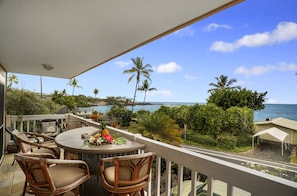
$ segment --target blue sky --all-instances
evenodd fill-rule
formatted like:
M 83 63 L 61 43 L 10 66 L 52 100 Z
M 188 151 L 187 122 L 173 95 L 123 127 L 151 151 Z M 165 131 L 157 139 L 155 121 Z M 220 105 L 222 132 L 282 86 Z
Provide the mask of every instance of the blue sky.
M 227 75 L 229 79 L 234 78 L 238 80 L 237 85 L 260 93 L 267 91 L 267 103 L 297 104 L 297 16 L 296 12 L 297 0 L 273 0 L 269 1 L 247 0 L 241 3 L 158 40 L 141 47 L 108 62 L 77 77 L 78 83 L 82 88 L 75 88 L 74 95 L 83 94 L 87 96 L 94 96 L 94 88 L 100 89 L 97 97 L 102 98 L 109 96 L 121 96 L 132 98 L 134 93 L 135 79 L 128 83 L 129 75 L 122 72 L 133 67 L 131 58 L 143 57 L 143 63 L 152 65 L 154 71 L 151 75 L 152 82 L 150 87 L 155 87 L 157 91 L 148 92 L 146 102 L 190 102 L 205 103 L 209 96 L 208 89 L 210 89 L 209 83 L 216 82 L 215 77 L 222 75 Z M 52 93 L 56 90 L 61 91 L 65 88 L 68 94 L 72 94 L 72 88 L 68 85 L 69 79 L 62 79 L 43 77 L 43 93 Z M 19 84 L 12 87 L 27 89 L 33 91 L 40 92 L 40 77 L 18 74 Z M 144 92 L 137 92 L 136 101 L 143 101 Z

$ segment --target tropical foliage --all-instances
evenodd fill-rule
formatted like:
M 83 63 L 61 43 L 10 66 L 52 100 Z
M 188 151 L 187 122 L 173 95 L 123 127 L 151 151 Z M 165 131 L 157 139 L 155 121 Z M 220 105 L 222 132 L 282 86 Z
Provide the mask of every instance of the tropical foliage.
M 6 106 L 7 114 L 10 115 L 19 115 L 17 116 L 36 114 L 44 114 L 55 113 L 60 107 L 60 105 L 54 103 L 49 99 L 40 99 L 40 97 L 35 93 L 29 91 L 16 89 L 8 89 L 7 92 L 6 102 Z
M 254 130 L 253 119 L 254 118 L 252 110 L 246 107 L 231 107 L 226 110 L 212 103 L 204 105 L 205 104 L 196 104 L 192 106 L 170 107 L 163 106 L 157 111 L 161 111 L 169 116 L 177 122 L 180 128 L 185 128 L 184 124 L 185 122 L 189 130 L 189 134 L 183 133 L 187 136 L 187 140 L 198 141 L 198 143 L 219 146 L 225 148 L 228 144 L 228 149 L 237 146 L 249 145 L 251 140 L 251 136 Z
M 225 89 L 213 91 L 207 100 L 207 103 L 213 103 L 221 107 L 225 110 L 229 108 L 234 106 L 243 107 L 247 107 L 255 111 L 260 110 L 265 108 L 264 103 L 267 92 L 262 93 L 258 93 L 257 91 L 254 92 L 245 88 L 240 90 L 235 90 Z
M 68 84 L 68 85 L 72 86 L 73 90 L 72 88 L 72 95 L 73 97 L 74 93 L 75 88 L 82 88 L 82 87 L 78 85 L 78 80 L 76 78 L 72 78 L 72 80 L 71 78 Z
M 133 125 L 134 126 L 129 127 L 129 131 L 131 131 L 135 133 L 140 133 L 144 136 L 155 140 L 179 146 L 182 142 L 181 136 L 179 132 L 179 128 L 175 121 L 167 115 L 161 112 L 155 111 L 157 112 L 149 113 L 143 113 L 143 115 L 140 115 L 136 118 L 138 119 L 138 123 Z
M 115 118 L 117 123 L 123 126 L 129 126 L 130 124 L 131 119 L 132 115 L 132 112 L 126 108 L 122 105 L 113 105 L 109 111 L 108 111 L 107 115 L 111 118 Z
M 10 74 L 12 75 L 9 75 L 7 80 L 8 84 L 7 85 L 8 88 L 12 88 L 13 83 L 14 84 L 18 84 L 19 83 L 18 78 L 15 74 Z
M 142 86 L 139 86 L 138 89 L 140 91 L 144 91 L 144 101 L 143 102 L 145 103 L 147 91 L 149 91 L 158 90 L 156 88 L 152 87 L 150 87 L 150 85 L 147 79 L 143 80 Z
M 99 92 L 99 91 L 96 87 L 93 92 L 95 96 L 96 97 Z
M 222 75 L 218 76 L 220 77 L 216 77 L 214 78 L 218 81 L 215 83 L 211 83 L 208 85 L 215 87 L 213 88 L 208 90 L 208 92 L 212 92 L 216 90 L 229 89 L 239 89 L 242 87 L 238 86 L 231 86 L 238 81 L 236 80 L 238 79 L 231 78 L 233 79 L 228 80 L 228 76 Z
M 176 121 L 176 122 L 179 126 L 181 128 L 184 130 L 184 140 L 186 140 L 186 136 L 188 124 L 189 124 L 191 120 L 189 111 L 191 107 L 186 105 L 183 105 L 179 106 L 171 107 L 161 106 L 158 111 L 166 114 Z
M 152 67 L 150 64 L 143 65 L 143 58 L 137 57 L 131 59 L 134 65 L 131 69 L 125 70 L 122 72 L 125 74 L 133 74 L 129 77 L 128 82 L 129 84 L 134 77 L 136 78 L 136 79 L 134 95 L 133 97 L 132 112 L 133 114 L 133 106 L 135 102 L 137 89 L 139 88 L 139 84 L 141 77 L 142 76 L 149 80 L 151 80 L 150 77 L 150 73 L 153 72 Z

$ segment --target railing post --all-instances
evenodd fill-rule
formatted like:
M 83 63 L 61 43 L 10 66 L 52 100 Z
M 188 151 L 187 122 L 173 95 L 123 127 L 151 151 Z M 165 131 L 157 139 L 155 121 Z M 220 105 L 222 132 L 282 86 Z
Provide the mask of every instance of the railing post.
M 182 195 L 182 189 L 183 175 L 183 171 L 184 167 L 182 165 L 178 165 L 178 195 Z
M 25 121 L 27 122 L 27 132 L 30 132 L 30 121 L 29 120 Z M 32 129 L 32 131 L 33 131 L 33 130 Z
M 191 176 L 191 183 L 192 181 L 191 186 L 191 196 L 196 196 L 196 191 L 197 177 L 197 171 L 193 171 L 192 169 Z
M 227 185 L 227 196 L 232 196 L 233 195 L 232 191 L 233 193 L 233 187 L 229 182 Z
M 160 192 L 161 178 L 161 157 L 157 156 L 156 157 L 156 172 L 155 177 L 156 177 L 155 181 L 155 185 L 156 191 L 155 189 L 156 193 L 155 191 L 156 196 L 160 196 Z
M 171 192 L 171 161 L 167 160 L 166 161 L 166 181 L 165 192 L 167 196 L 170 196 Z
M 20 130 L 22 133 L 23 129 L 23 121 L 21 121 L 20 126 Z

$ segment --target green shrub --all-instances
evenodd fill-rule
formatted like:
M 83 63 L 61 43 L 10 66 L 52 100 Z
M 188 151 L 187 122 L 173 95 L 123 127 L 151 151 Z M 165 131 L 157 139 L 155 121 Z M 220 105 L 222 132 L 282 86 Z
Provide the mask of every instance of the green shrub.
M 218 147 L 219 147 L 223 149 L 231 150 L 236 148 L 237 142 L 237 137 L 232 135 L 228 133 L 224 133 L 220 135 L 219 135 L 217 139 L 218 139 Z
M 187 135 L 188 140 L 190 140 L 196 143 L 198 143 L 204 145 L 212 146 L 216 146 L 217 144 L 216 140 L 212 137 L 208 135 L 204 135 L 197 133 L 193 133 L 189 135 Z
M 242 133 L 238 136 L 237 137 L 237 147 L 249 146 L 253 145 L 251 144 L 252 142 L 252 135 L 244 132 Z

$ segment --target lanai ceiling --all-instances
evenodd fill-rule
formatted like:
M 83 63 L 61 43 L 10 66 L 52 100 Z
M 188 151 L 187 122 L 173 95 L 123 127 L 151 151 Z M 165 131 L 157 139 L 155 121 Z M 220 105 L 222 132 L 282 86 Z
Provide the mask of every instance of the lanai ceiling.
M 0 0 L 0 63 L 7 72 L 46 76 L 64 78 L 72 78 L 104 63 L 127 52 L 175 31 L 236 4 L 243 0 L 128 0 Z M 50 70 L 44 69 L 43 64 L 49 65 L 54 69 Z

